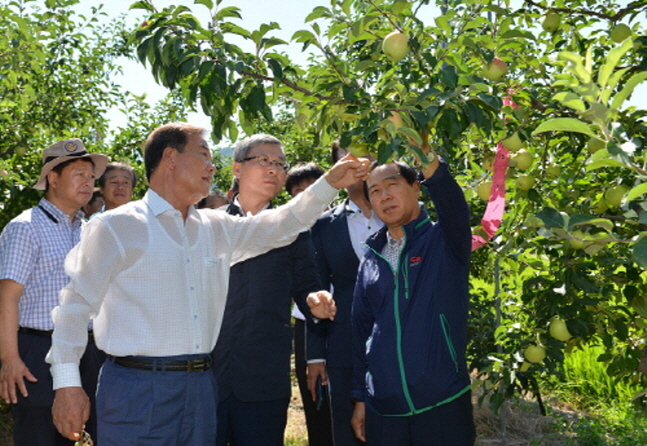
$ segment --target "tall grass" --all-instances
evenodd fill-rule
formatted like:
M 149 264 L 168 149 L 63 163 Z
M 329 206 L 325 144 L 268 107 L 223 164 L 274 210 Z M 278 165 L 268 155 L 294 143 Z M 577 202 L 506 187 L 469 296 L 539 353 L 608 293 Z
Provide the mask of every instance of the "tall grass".
M 578 350 L 565 355 L 564 368 L 564 376 L 559 379 L 555 378 L 548 384 L 551 388 L 550 393 L 576 410 L 587 412 L 577 417 L 563 417 L 563 428 L 576 433 L 575 437 L 565 444 L 588 446 L 624 446 L 647 445 L 647 419 L 640 413 L 635 410 L 632 401 L 634 397 L 641 389 L 639 385 L 615 380 L 607 374 L 605 364 L 596 360 L 604 350 L 600 347 L 590 347 L 583 350 Z

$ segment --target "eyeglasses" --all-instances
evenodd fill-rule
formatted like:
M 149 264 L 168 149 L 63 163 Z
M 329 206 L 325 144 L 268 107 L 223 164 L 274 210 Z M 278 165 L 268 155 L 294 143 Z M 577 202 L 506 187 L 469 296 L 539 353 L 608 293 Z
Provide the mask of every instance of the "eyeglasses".
M 245 158 L 240 161 L 245 162 L 255 160 L 260 166 L 265 167 L 274 167 L 278 169 L 283 169 L 281 170 L 286 171 L 290 168 L 289 163 L 279 160 L 272 160 L 268 157 L 263 155 L 255 156 Z

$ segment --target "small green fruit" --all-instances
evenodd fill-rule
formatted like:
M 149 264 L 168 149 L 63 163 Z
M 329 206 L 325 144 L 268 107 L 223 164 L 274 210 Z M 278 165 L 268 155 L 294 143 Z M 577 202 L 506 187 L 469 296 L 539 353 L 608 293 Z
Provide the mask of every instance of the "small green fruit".
M 520 367 L 520 372 L 526 372 L 531 366 L 530 362 L 524 361 Z
M 550 12 L 546 14 L 546 15 L 542 23 L 542 27 L 545 31 L 549 33 L 553 33 L 559 28 L 561 21 L 560 15 L 554 12 Z
M 566 323 L 562 320 L 558 318 L 553 318 L 550 324 L 549 328 L 549 332 L 552 337 L 558 340 L 563 341 L 568 341 L 572 336 L 568 330 Z
M 624 195 L 628 192 L 628 188 L 622 185 L 618 185 L 607 190 L 604 196 L 607 203 L 611 206 L 616 207 L 620 207 L 622 203 Z
M 497 82 L 504 76 L 507 71 L 507 66 L 505 62 L 496 56 L 492 61 L 492 62 L 483 66 L 482 71 L 482 76 L 492 81 Z
M 409 51 L 409 44 L 408 46 L 409 37 L 397 30 L 396 30 L 386 36 L 383 41 L 382 45 L 382 49 L 384 53 L 391 62 L 396 63 L 403 59 Z
M 516 168 L 520 170 L 525 170 L 529 168 L 532 164 L 534 158 L 532 154 L 525 150 L 521 149 L 511 158 L 514 162 Z
M 561 172 L 561 168 L 557 165 L 551 165 L 546 168 L 545 172 L 547 177 L 552 178 L 556 178 L 560 176 Z
M 569 243 L 573 249 L 578 250 L 583 248 L 584 241 L 583 240 L 585 236 L 584 232 L 580 230 L 576 230 L 571 233 L 572 238 L 569 239 Z
M 364 143 L 358 143 L 349 147 L 349 152 L 355 156 L 358 157 L 364 157 L 369 154 L 368 144 Z
M 544 348 L 540 346 L 534 345 L 530 345 L 524 350 L 523 355 L 526 360 L 531 363 L 538 363 L 544 360 L 546 356 L 546 352 Z
M 532 188 L 533 185 L 535 180 L 534 176 L 530 175 L 523 175 L 519 177 L 518 177 L 515 183 L 515 185 L 519 190 L 526 191 Z
M 619 43 L 623 42 L 626 38 L 630 37 L 632 33 L 631 28 L 625 24 L 618 24 L 613 28 L 611 32 L 610 37 L 614 42 Z
M 512 152 L 515 152 L 524 147 L 524 143 L 520 138 L 517 131 L 510 136 L 502 141 L 505 148 Z
M 489 181 L 484 181 L 480 183 L 476 186 L 476 191 L 479 198 L 485 201 L 488 201 L 490 197 L 492 188 L 492 181 L 487 180 Z

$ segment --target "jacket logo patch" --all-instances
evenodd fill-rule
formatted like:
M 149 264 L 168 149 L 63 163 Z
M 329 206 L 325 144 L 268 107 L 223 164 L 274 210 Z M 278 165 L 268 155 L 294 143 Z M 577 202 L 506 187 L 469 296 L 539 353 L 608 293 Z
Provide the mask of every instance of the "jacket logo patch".
M 410 262 L 410 266 L 416 266 L 422 261 L 422 257 L 418 256 L 413 256 L 409 258 Z

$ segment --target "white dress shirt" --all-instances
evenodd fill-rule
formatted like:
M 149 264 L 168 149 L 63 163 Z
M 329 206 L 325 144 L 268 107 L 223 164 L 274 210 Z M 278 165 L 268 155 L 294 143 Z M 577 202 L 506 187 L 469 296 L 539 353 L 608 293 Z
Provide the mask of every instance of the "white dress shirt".
M 313 224 L 337 193 L 323 178 L 285 206 L 250 217 L 232 216 L 223 211 L 208 209 L 197 211 L 191 206 L 185 223 L 180 212 L 150 189 L 143 200 L 132 202 L 96 217 L 84 226 L 81 241 L 66 258 L 65 267 L 71 281 L 60 293 L 61 304 L 52 311 L 55 326 L 51 349 L 47 357 L 54 380 L 54 388 L 80 386 L 78 364 L 86 345 L 88 318 L 94 319 L 94 333 L 97 346 L 108 354 L 116 356 L 136 355 L 157 357 L 190 354 L 208 354 L 215 346 L 221 326 L 228 288 L 230 265 L 290 243 L 304 230 Z
M 372 211 L 370 216 L 365 215 L 362 211 L 352 200 L 348 200 L 347 205 L 347 221 L 350 239 L 354 250 L 359 260 L 361 260 L 368 249 L 364 243 L 369 237 L 383 227 L 384 223 Z

